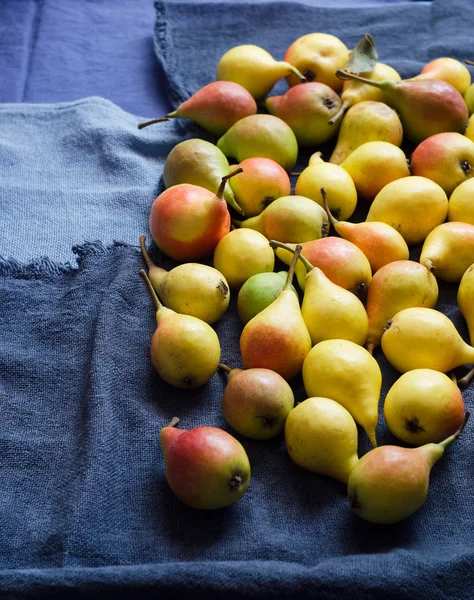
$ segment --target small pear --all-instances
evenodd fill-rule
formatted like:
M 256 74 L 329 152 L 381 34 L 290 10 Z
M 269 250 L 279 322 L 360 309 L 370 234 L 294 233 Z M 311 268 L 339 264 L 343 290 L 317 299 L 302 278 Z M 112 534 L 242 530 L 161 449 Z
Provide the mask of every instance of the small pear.
M 155 123 L 166 121 L 173 118 L 181 118 L 190 119 L 208 131 L 217 136 L 221 136 L 236 122 L 242 118 L 251 115 L 256 114 L 257 110 L 256 102 L 250 93 L 240 85 L 231 81 L 214 81 L 200 89 L 187 100 L 180 104 L 176 110 L 169 113 L 165 116 L 139 124 L 137 128 L 141 129 Z
M 327 202 L 326 193 L 323 187 L 321 194 L 325 200 L 326 210 L 332 225 L 338 234 L 343 238 L 355 244 L 365 255 L 368 259 L 374 274 L 377 271 L 382 267 L 392 262 L 400 260 L 408 260 L 409 256 L 409 249 L 404 239 L 393 227 L 382 222 L 371 222 L 353 223 L 346 221 L 337 221 L 333 216 L 330 210 Z
M 450 196 L 448 206 L 448 221 L 452 221 L 467 223 L 474 226 L 474 177 L 463 182 L 458 186 L 455 189 Z
M 284 378 L 275 372 L 268 369 L 258 368 L 244 370 L 240 369 L 232 369 L 222 364 L 218 366 L 228 373 L 228 382 L 222 398 L 222 408 L 224 417 L 230 426 L 241 435 L 254 439 L 263 440 L 272 438 L 282 432 L 288 415 L 294 406 L 294 396 L 291 388 Z
M 289 196 L 291 193 L 291 184 L 290 179 L 287 173 L 281 166 L 271 159 L 259 157 L 244 159 L 238 166 L 244 169 L 240 176 L 232 179 L 230 184 L 237 202 L 246 217 L 251 217 L 259 214 L 273 201 L 283 196 Z
M 305 358 L 311 348 L 311 338 L 301 314 L 298 298 L 291 289 L 294 269 L 296 261 L 301 250 L 301 246 L 297 246 L 297 250 L 292 261 L 284 288 L 276 300 L 246 324 L 241 334 L 240 346 L 244 368 L 267 368 L 278 373 L 287 380 L 292 378 L 300 373 Z
M 223 177 L 231 172 L 227 158 L 217 146 L 204 140 L 193 138 L 179 143 L 173 148 L 166 158 L 163 171 L 164 184 L 166 188 L 185 183 L 202 187 L 214 193 L 218 189 Z M 226 202 L 239 213 L 244 214 L 235 199 L 230 183 L 224 187 L 223 196 Z
M 216 333 L 207 323 L 195 317 L 177 313 L 163 306 L 159 300 L 144 270 L 140 270 L 140 275 L 145 281 L 156 307 L 157 328 L 152 338 L 150 354 L 153 366 L 160 377 L 169 384 L 179 388 L 195 388 L 208 382 L 216 371 L 220 360 L 220 344 Z
M 232 48 L 223 55 L 219 61 L 217 66 L 216 79 L 235 82 L 244 87 L 256 99 L 262 98 L 268 94 L 279 79 L 293 73 L 299 82 L 306 81 L 305 77 L 293 66 L 287 62 L 277 61 L 264 49 L 254 45 L 240 45 Z
M 377 524 L 393 524 L 408 518 L 424 504 L 428 493 L 430 471 L 434 464 L 440 459 L 448 445 L 460 435 L 469 415 L 467 412 L 463 423 L 457 432 L 438 444 L 431 443 L 411 449 L 388 445 L 373 449 L 361 458 L 350 473 L 348 484 L 348 497 L 353 511 L 364 520 Z
M 369 325 L 366 348 L 371 354 L 374 348 L 380 345 L 380 341 L 385 327 L 390 319 L 397 313 L 405 308 L 419 307 L 434 308 L 438 299 L 438 286 L 436 278 L 427 268 L 412 260 L 403 260 L 390 263 L 380 268 L 374 275 L 368 291 L 366 308 L 368 316 Z
M 296 162 L 298 151 L 298 146 L 296 138 L 292 130 L 284 121 L 272 115 L 258 114 L 241 119 L 230 128 L 217 142 L 218 148 L 228 157 L 233 157 L 239 162 L 251 157 L 262 157 L 271 159 L 278 163 L 285 170 L 291 170 Z
M 274 254 L 268 244 L 268 240 L 259 232 L 249 229 L 235 229 L 222 238 L 216 246 L 213 259 L 214 267 L 225 276 L 231 288 L 239 288 L 251 277 L 255 274 L 273 272 L 275 259 Z
M 399 179 L 388 184 L 378 193 L 370 207 L 366 220 L 367 222 L 376 221 L 383 222 L 398 230 L 409 246 L 422 243 L 432 230 L 445 221 L 448 209 L 448 200 L 445 192 L 438 184 L 424 177 L 416 176 L 411 176 Z
M 343 339 L 352 341 L 357 344 L 363 345 L 366 341 L 368 329 L 368 317 L 362 302 L 353 294 L 347 290 L 331 282 L 320 268 L 312 266 L 306 258 L 301 255 L 299 257 L 307 270 L 304 295 L 301 308 L 301 313 L 310 334 L 313 345 L 327 339 Z M 269 243 L 273 247 L 282 247 L 291 251 L 293 250 L 287 246 L 273 240 Z
M 244 228 L 249 228 L 258 231 L 270 239 L 275 239 L 282 242 L 299 243 L 322 238 L 327 235 L 329 228 L 328 218 L 324 209 L 311 199 L 300 196 L 286 196 L 274 200 L 260 215 L 241 221 L 233 220 L 234 225 Z
M 465 408 L 463 399 L 458 386 L 446 375 L 437 371 L 428 369 L 415 369 L 404 374 L 396 381 L 387 393 L 384 404 L 384 418 L 392 434 L 404 442 L 416 446 L 428 443 L 438 443 L 456 432 L 464 419 Z
M 383 102 L 383 94 L 381 90 L 356 80 L 348 80 L 343 82 L 343 86 L 341 96 L 342 103 L 340 111 L 330 120 L 330 124 L 335 124 L 342 118 L 348 109 L 358 103 L 365 101 L 370 101 Z M 399 81 L 402 79 L 397 71 L 388 65 L 377 62 L 371 72 L 362 72 L 361 75 L 367 79 L 378 81 L 386 80 Z
M 230 297 L 229 286 L 223 275 L 215 269 L 209 266 L 197 263 L 186 263 L 179 265 L 170 271 L 164 269 L 153 264 L 145 246 L 146 238 L 143 234 L 140 238 L 140 246 L 142 254 L 148 268 L 148 275 L 153 287 L 164 305 L 178 313 L 194 316 L 210 324 L 214 323 L 220 319 L 228 308 Z
M 372 278 L 372 271 L 369 261 L 361 250 L 352 242 L 333 236 L 302 243 L 302 255 L 314 266 L 320 268 L 333 283 L 350 291 L 364 301 Z M 305 290 L 306 269 L 301 262 L 294 270 L 301 290 Z M 291 252 L 282 248 L 276 248 L 276 256 L 289 266 L 292 258 Z
M 446 373 L 460 366 L 474 363 L 474 348 L 465 343 L 457 331 L 451 320 L 439 311 L 430 308 L 419 307 L 402 310 L 389 320 L 381 339 L 382 352 L 395 369 L 402 373 L 415 369 L 427 368 Z
M 458 222 L 447 222 L 438 226 L 428 235 L 423 245 L 420 259 L 420 263 L 428 267 L 440 280 L 451 282 L 459 282 L 468 267 L 474 263 L 474 225 Z
M 327 85 L 317 82 L 310 82 L 292 87 L 282 96 L 271 96 L 266 99 L 265 106 L 270 113 L 280 118 L 290 126 L 294 133 L 300 147 L 318 146 L 328 141 L 337 134 L 338 128 L 328 122 L 339 110 L 341 103 L 339 96 Z
M 394 110 L 382 102 L 365 101 L 357 104 L 350 108 L 344 116 L 339 131 L 337 142 L 329 162 L 336 164 L 340 164 L 358 147 L 368 142 L 377 141 L 385 141 L 400 147 L 403 137 L 403 131 L 399 116 Z
M 462 95 L 464 96 L 471 84 L 471 76 L 469 70 L 458 60 L 448 57 L 440 57 L 431 61 L 425 65 L 420 74 L 411 80 L 430 79 L 435 79 L 442 80 L 451 85 Z
M 383 91 L 384 101 L 398 113 L 403 126 L 403 132 L 405 137 L 412 142 L 419 143 L 432 135 L 443 132 L 457 132 L 463 134 L 466 129 L 468 117 L 468 111 L 462 95 L 450 84 L 438 79 L 417 79 L 397 81 L 374 81 L 346 71 L 338 70 L 337 75 L 344 79 L 353 79 L 375 87 Z
M 249 460 L 244 448 L 233 436 L 223 430 L 213 427 L 198 427 L 188 430 L 180 430 L 175 427 L 179 420 L 175 416 L 168 426 L 162 428 L 160 432 L 160 443 L 163 450 L 166 479 L 174 494 L 186 505 L 201 510 L 210 510 L 228 507 L 242 498 L 249 486 L 251 470 Z
M 246 280 L 239 291 L 237 302 L 237 309 L 240 320 L 245 324 L 274 301 L 279 295 L 284 287 L 287 275 L 287 271 L 282 271 L 277 273 L 272 272 L 268 272 L 256 274 Z M 291 286 L 291 289 L 296 293 L 295 287 Z
M 351 471 L 359 460 L 357 452 L 358 438 L 357 427 L 350 413 L 340 404 L 328 398 L 322 397 L 311 397 L 298 404 L 289 414 L 285 426 L 285 440 L 290 458 L 296 465 L 315 473 L 328 476 L 346 484 Z
M 352 178 L 349 173 L 338 165 L 324 162 L 321 156 L 321 152 L 317 152 L 310 157 L 308 166 L 301 172 L 296 183 L 295 190 L 295 194 L 304 196 L 311 199 L 324 207 L 324 204 L 320 189 L 324 187 L 327 192 L 329 206 L 333 215 L 342 220 L 345 220 L 351 217 L 357 205 L 357 191 Z
M 410 171 L 405 154 L 398 146 L 384 141 L 373 141 L 361 145 L 357 148 L 339 165 L 348 172 L 354 183 L 359 197 L 369 201 L 373 200 L 383 187 L 393 181 L 410 176 Z
M 308 354 L 303 364 L 303 381 L 306 392 L 310 396 L 322 396 L 333 399 L 348 410 L 356 422 L 362 426 L 366 432 L 372 446 L 376 446 L 376 430 L 378 418 L 378 406 L 380 397 L 382 378 L 380 368 L 376 360 L 361 346 L 350 341 L 337 339 L 324 341 L 314 346 Z

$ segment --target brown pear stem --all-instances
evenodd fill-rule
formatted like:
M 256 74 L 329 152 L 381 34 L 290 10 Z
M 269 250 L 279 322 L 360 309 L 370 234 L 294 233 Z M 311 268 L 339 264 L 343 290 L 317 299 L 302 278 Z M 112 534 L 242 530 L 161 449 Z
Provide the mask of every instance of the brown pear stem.
M 303 83 L 307 82 L 307 78 L 295 67 L 289 63 L 285 62 L 281 64 L 285 64 L 292 73 L 293 73 L 300 79 L 301 83 Z
M 458 380 L 458 385 L 460 386 L 464 386 L 464 387 L 468 385 L 474 377 L 474 368 L 468 372 L 465 376 Z
M 465 64 L 473 66 L 474 65 L 474 61 L 467 59 L 464 60 Z
M 226 365 L 222 363 L 221 362 L 218 366 L 218 368 L 224 371 L 228 374 L 232 371 L 232 369 Z
M 294 254 L 296 252 L 296 248 L 294 249 L 290 246 L 278 241 L 274 240 L 270 240 L 269 244 L 273 248 L 280 248 L 288 251 Z M 300 261 L 304 264 L 305 267 L 308 272 L 314 267 L 307 258 L 300 254 L 299 257 Z
M 146 249 L 145 243 L 146 241 L 146 236 L 141 234 L 140 239 L 140 249 L 146 264 L 149 270 L 153 267 L 155 267 L 154 263 L 152 262 L 150 257 Z
M 332 214 L 327 201 L 327 195 L 326 191 L 324 187 L 323 186 L 320 190 L 324 205 L 324 207 L 328 216 L 330 222 L 333 227 L 339 223 L 339 222 Z
M 376 344 L 367 342 L 365 348 L 366 346 L 366 350 L 370 353 L 369 354 L 373 355 L 373 352 L 375 348 L 375 345 Z
M 224 192 L 225 186 L 228 180 L 234 176 L 238 174 L 243 172 L 243 168 L 240 167 L 230 173 L 229 174 L 222 177 L 221 183 L 217 192 L 216 197 L 221 200 L 223 199 Z
M 339 79 L 344 80 L 349 80 L 353 79 L 372 86 L 383 90 L 384 88 L 383 82 L 380 82 L 368 79 L 347 71 L 342 69 L 338 69 L 335 74 Z
M 456 432 L 452 435 L 447 438 L 438 445 L 442 446 L 444 448 L 445 448 L 460 436 L 468 421 L 470 416 L 470 412 L 466 410 L 464 417 L 464 418 L 460 426 Z
M 145 282 L 147 286 L 149 292 L 154 302 L 157 311 L 163 308 L 163 306 L 158 297 L 156 293 L 146 272 L 142 269 L 139 272 L 139 274 Z
M 168 427 L 174 427 L 179 423 L 180 419 L 177 417 L 173 417 L 169 424 L 168 423 Z
M 299 243 L 295 248 L 294 253 L 288 272 L 286 281 L 282 291 L 289 290 L 291 287 L 296 263 L 301 254 L 302 247 Z
M 172 111 L 165 116 L 158 118 L 153 119 L 139 124 L 137 129 L 141 129 L 155 123 L 164 122 L 169 120 L 170 119 L 175 118 L 179 116 L 177 112 L 178 111 Z
M 456 374 L 454 370 L 450 372 L 449 375 L 448 375 L 453 382 L 453 383 L 457 385 L 458 382 Z
M 431 260 L 432 259 L 427 259 L 424 261 L 424 265 L 431 273 L 435 273 L 436 269 Z
M 350 105 L 349 101 L 345 100 L 342 104 L 339 110 L 328 122 L 329 125 L 333 125 L 339 121 L 342 117 Z
M 302 172 L 292 172 L 294 171 L 290 172 L 290 175 L 293 176 L 300 176 Z

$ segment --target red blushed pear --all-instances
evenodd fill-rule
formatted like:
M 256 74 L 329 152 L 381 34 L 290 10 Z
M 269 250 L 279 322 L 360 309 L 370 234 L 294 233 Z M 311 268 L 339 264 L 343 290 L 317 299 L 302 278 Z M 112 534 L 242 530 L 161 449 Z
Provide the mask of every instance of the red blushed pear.
M 244 448 L 232 435 L 218 428 L 205 426 L 186 430 L 175 429 L 179 419 L 175 417 L 168 426 L 161 428 L 160 441 L 164 456 L 165 472 L 168 483 L 175 495 L 185 504 L 196 509 L 209 510 L 227 507 L 235 503 L 245 494 L 250 482 L 250 464 Z
M 445 81 L 457 89 L 460 94 L 464 95 L 471 84 L 471 76 L 469 70 L 459 61 L 449 57 L 440 57 L 426 64 L 419 75 L 413 78 L 414 80 L 423 79 L 437 79 Z
M 426 177 L 441 186 L 449 197 L 456 187 L 474 175 L 474 142 L 465 136 L 454 132 L 438 133 L 429 137 L 419 144 L 411 156 L 411 170 L 413 175 Z
M 257 108 L 255 100 L 247 90 L 237 83 L 230 81 L 216 81 L 204 86 L 176 109 L 165 116 L 142 123 L 138 125 L 139 130 L 152 124 L 175 118 L 183 118 L 191 120 L 218 137 L 222 136 L 234 123 L 247 116 L 256 114 Z
M 385 265 L 398 260 L 408 260 L 409 256 L 409 249 L 404 239 L 394 228 L 387 224 L 382 222 L 371 222 L 353 223 L 346 221 L 339 221 L 333 217 L 329 208 L 325 190 L 322 187 L 321 192 L 330 222 L 338 234 L 343 238 L 355 244 L 365 255 L 369 260 L 373 273 Z
M 274 302 L 250 320 L 243 329 L 240 340 L 240 346 L 243 364 L 246 369 L 255 368 L 263 368 L 273 370 L 287 380 L 293 378 L 301 372 L 304 359 L 312 347 L 311 338 L 302 316 L 298 299 L 291 287 L 295 265 L 301 250 L 301 245 L 297 245 L 290 267 L 284 288 Z
M 170 187 L 157 197 L 153 203 L 149 219 L 150 232 L 156 244 L 165 254 L 178 261 L 195 261 L 209 256 L 214 250 L 219 240 L 230 232 L 230 215 L 227 209 L 227 204 L 223 198 L 225 186 L 229 178 L 244 171 L 240 168 L 223 177 L 216 195 L 202 187 L 191 184 L 181 184 Z

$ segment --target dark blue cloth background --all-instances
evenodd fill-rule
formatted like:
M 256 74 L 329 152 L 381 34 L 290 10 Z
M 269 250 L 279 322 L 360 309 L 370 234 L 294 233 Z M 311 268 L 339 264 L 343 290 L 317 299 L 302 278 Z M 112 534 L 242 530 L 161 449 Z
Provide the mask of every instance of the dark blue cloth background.
M 206 386 L 191 393 L 166 386 L 153 371 L 147 354 L 155 323 L 153 305 L 138 274 L 143 262 L 136 247 L 123 242 L 133 233 L 129 203 L 118 188 L 112 192 L 117 212 L 104 240 L 92 243 L 83 237 L 97 233 L 79 228 L 69 234 L 78 265 L 40 257 L 31 263 L 20 256 L 17 239 L 4 238 L 0 268 L 0 598 L 108 598 L 203 597 L 315 597 L 323 599 L 472 599 L 474 590 L 473 473 L 473 423 L 434 468 L 428 501 L 412 518 L 395 526 L 376 527 L 351 515 L 343 484 L 301 470 L 290 462 L 281 437 L 265 443 L 242 439 L 253 468 L 250 491 L 233 508 L 202 514 L 183 506 L 170 492 L 164 478 L 158 430 L 176 414 L 185 428 L 209 424 L 227 429 L 219 407 L 226 377 L 217 373 Z M 329 9 L 293 4 L 167 4 L 158 6 L 158 31 L 167 37 L 166 57 L 157 37 L 156 47 L 175 102 L 212 78 L 217 59 L 229 46 L 246 42 L 259 43 L 281 58 L 284 46 L 308 31 L 329 31 L 352 45 L 366 30 L 375 37 L 381 59 L 409 75 L 436 55 L 471 56 L 471 27 L 474 5 L 459 0 L 455 3 L 394 3 L 385 8 Z M 3 100 L 34 102 L 76 100 L 78 96 L 103 95 L 132 113 L 152 115 L 156 107 L 151 70 L 134 70 L 150 49 L 153 15 L 138 17 L 128 1 L 114 3 L 118 9 L 128 6 L 119 21 L 136 19 L 142 44 L 133 64 L 126 65 L 127 47 L 103 23 L 112 12 L 108 2 L 80 2 L 90 26 L 78 28 L 79 3 L 55 0 L 34 3 L 18 1 L 25 10 L 12 11 L 12 2 L 0 3 L 0 15 L 9 17 L 10 36 L 0 37 L 0 56 L 9 48 L 20 63 L 1 70 Z M 137 176 L 147 197 L 159 185 L 165 149 L 175 136 L 195 135 L 199 130 L 184 123 L 134 136 L 134 117 L 109 108 L 105 101 L 87 100 L 91 121 L 73 112 L 57 129 L 58 149 L 65 132 L 110 114 L 98 136 L 98 161 L 85 160 L 88 144 L 78 144 L 78 162 L 87 165 L 97 193 L 110 194 L 110 187 L 101 177 L 121 163 L 134 147 Z M 86 32 L 101 30 L 111 38 L 110 50 L 129 72 L 122 94 L 116 93 L 117 70 L 98 69 L 93 77 L 78 57 L 81 73 L 64 78 L 75 50 L 106 48 Z M 9 105 L 1 114 L 17 119 L 18 139 L 0 117 L 0 165 L 4 168 L 7 141 L 14 149 L 35 122 L 34 143 L 45 123 L 43 107 Z M 241 328 L 236 315 L 234 293 L 228 314 L 215 326 L 221 341 L 223 362 L 240 366 L 238 343 Z M 1 213 L 5 215 L 10 201 L 18 203 L 17 188 L 23 186 L 32 201 L 31 155 L 17 153 L 18 185 L 10 173 L 3 183 Z M 456 285 L 442 285 L 438 308 L 450 316 L 467 341 L 467 330 L 456 306 Z M 397 376 L 377 350 L 383 373 L 383 397 Z M 60 175 L 50 183 L 52 194 L 61 183 L 65 202 L 77 199 L 77 189 L 69 196 Z M 379 443 L 395 443 L 380 419 Z M 58 22 L 64 25 L 57 48 L 46 32 L 57 30 Z M 163 155 L 150 153 L 151 143 L 163 136 Z M 54 135 L 44 149 L 45 165 L 54 155 Z M 54 212 L 54 202 L 44 193 L 37 202 Z M 300 379 L 293 382 L 297 401 L 305 399 Z M 51 250 L 59 248 L 60 231 L 51 230 Z M 367 439 L 360 431 L 360 454 L 369 450 Z M 473 410 L 473 390 L 465 392 L 466 405 Z M 92 63 L 110 66 L 106 53 Z M 129 25 L 127 35 L 137 40 L 138 29 Z M 147 80 L 151 87 L 134 92 L 132 83 L 143 86 Z M 36 36 L 22 24 L 23 20 L 36 28 Z M 135 212 L 142 220 L 145 202 Z M 102 72 L 103 88 L 95 76 Z

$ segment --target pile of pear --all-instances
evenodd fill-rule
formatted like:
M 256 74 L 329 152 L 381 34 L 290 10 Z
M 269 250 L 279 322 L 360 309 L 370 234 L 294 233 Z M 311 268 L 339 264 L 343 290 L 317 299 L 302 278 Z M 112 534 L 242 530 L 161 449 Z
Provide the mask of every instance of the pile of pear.
M 155 305 L 157 326 L 151 340 L 151 361 L 160 378 L 171 386 L 192 390 L 227 372 L 227 384 L 222 396 L 222 413 L 231 430 L 244 439 L 284 438 L 289 458 L 298 466 L 321 476 L 332 477 L 345 485 L 352 510 L 365 520 L 380 524 L 395 523 L 412 515 L 427 499 L 430 469 L 462 431 L 469 417 L 461 391 L 474 376 L 474 347 L 468 344 L 450 319 L 437 309 L 439 284 L 458 287 L 458 307 L 474 344 L 474 116 L 474 88 L 468 68 L 458 60 L 444 56 L 427 64 L 419 75 L 404 80 L 391 66 L 375 61 L 358 62 L 357 53 L 334 36 L 317 32 L 296 39 L 279 62 L 257 45 L 231 47 L 217 64 L 215 79 L 167 115 L 141 124 L 139 128 L 176 118 L 190 119 L 203 129 L 203 138 L 186 139 L 175 146 L 166 159 L 163 175 L 165 190 L 150 204 L 149 227 L 154 244 L 178 265 L 168 271 L 152 262 L 142 237 L 139 244 L 148 272 L 140 271 Z M 250 484 L 250 463 L 243 444 L 227 431 L 207 425 L 188 430 L 177 429 L 177 417 L 161 433 L 166 478 L 174 494 L 187 505 L 199 509 L 223 508 L 242 498 Z M 241 323 L 239 356 L 225 356 L 226 362 L 241 365 L 232 369 L 224 363 L 215 324 L 231 309 L 236 310 Z M 400 375 L 382 399 L 382 356 Z M 406 446 L 377 445 L 381 414 L 390 433 Z M 359 458 L 359 428 L 364 432 L 373 449 Z M 279 79 L 286 78 L 288 89 L 282 96 L 270 95 Z M 294 390 L 302 380 L 305 398 L 295 406 Z M 457 370 L 470 365 L 458 382 Z M 293 173 L 297 161 L 303 170 Z

